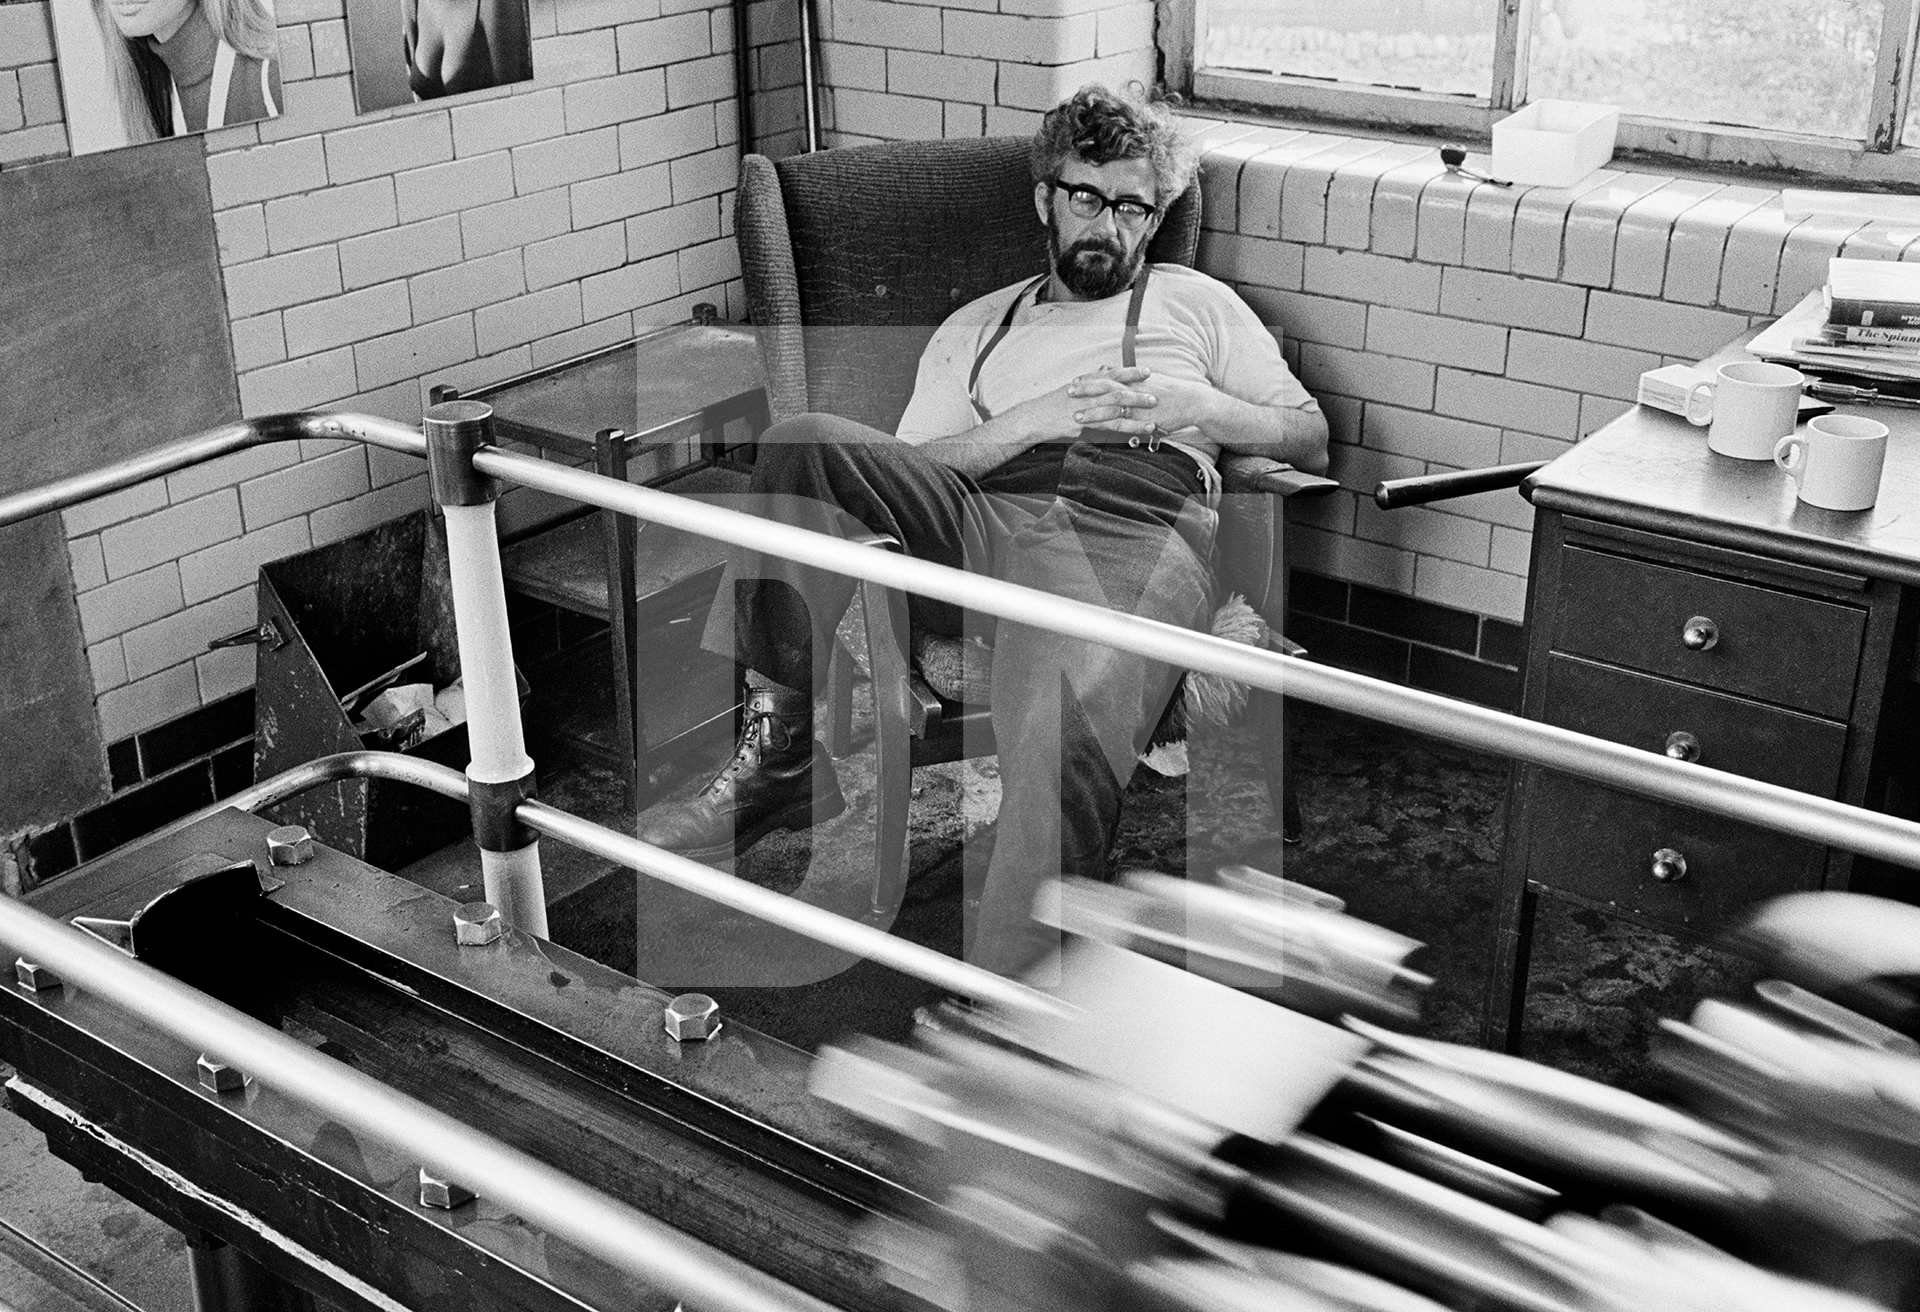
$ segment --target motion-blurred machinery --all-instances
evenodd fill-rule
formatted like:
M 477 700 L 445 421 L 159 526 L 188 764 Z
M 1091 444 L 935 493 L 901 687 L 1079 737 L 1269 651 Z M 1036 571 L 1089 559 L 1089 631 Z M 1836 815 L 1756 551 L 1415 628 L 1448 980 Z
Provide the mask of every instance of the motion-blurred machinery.
M 1920 1308 L 1919 910 L 1846 894 L 1807 894 L 1768 905 L 1741 945 L 1770 970 L 1749 998 L 1705 1002 L 1687 1023 L 1666 1023 L 1655 1055 L 1673 1096 L 1659 1103 L 1513 1057 L 1412 1037 L 1426 978 L 1407 966 L 1418 943 L 1347 915 L 1339 901 L 1245 867 L 1202 881 L 1135 873 L 1112 885 L 1064 884 L 1043 911 L 1062 930 L 1062 951 L 1037 980 L 1052 1006 L 942 1005 L 925 1014 L 907 1045 L 853 1038 L 811 1056 L 655 990 L 256 818 L 228 810 L 130 847 L 34 895 L 40 909 L 776 1278 L 814 1307 L 1001 1312 L 1403 1312 L 1440 1307 L 1524 1312 Z M 22 961 L 0 987 L 0 1056 L 15 1067 L 8 1100 L 63 1155 L 180 1228 L 195 1242 L 203 1308 L 674 1308 L 674 1290 L 646 1290 L 488 1196 L 489 1179 L 437 1176 Z
M 943 1309 L 1094 1309 L 1148 1312 L 1399 1312 L 1440 1307 L 1562 1312 L 1638 1309 L 1834 1309 L 1920 1306 L 1920 1049 L 1910 1036 L 1920 911 L 1849 894 L 1809 894 L 1772 904 L 1745 934 L 1745 947 L 1777 973 L 1745 1000 L 1704 1002 L 1689 1024 L 1666 1022 L 1656 1057 L 1675 1099 L 1659 1103 L 1520 1059 L 1401 1034 L 1425 981 L 1402 964 L 1416 944 L 1345 916 L 1339 902 L 1244 868 L 1211 887 L 1149 875 L 1062 889 L 1055 918 L 1068 936 L 1059 969 L 1071 1019 L 1039 1019 L 950 1007 L 910 1047 L 861 1042 L 824 1051 L 814 1071 L 815 1091 L 885 1129 L 928 1207 L 868 1224 L 862 1241 L 910 1302 Z

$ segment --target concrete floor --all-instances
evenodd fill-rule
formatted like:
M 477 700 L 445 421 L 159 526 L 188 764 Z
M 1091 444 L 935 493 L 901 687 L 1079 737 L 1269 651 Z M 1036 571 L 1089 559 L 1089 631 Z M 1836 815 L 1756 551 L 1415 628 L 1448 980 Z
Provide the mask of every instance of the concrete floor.
M 190 1312 L 192 1301 L 185 1241 L 179 1234 L 100 1185 L 87 1184 L 74 1169 L 48 1155 L 42 1135 L 11 1115 L 0 1110 L 0 1307 L 25 1312 L 108 1312 L 133 1306 L 149 1312 Z
M 1347 899 L 1351 912 L 1429 944 L 1414 964 L 1435 977 L 1421 1029 L 1436 1038 L 1473 1042 L 1489 956 L 1507 771 L 1504 763 L 1339 714 L 1304 706 L 1296 712 L 1296 773 L 1308 829 L 1303 844 L 1282 847 L 1247 728 L 1216 732 L 1194 743 L 1195 771 L 1185 780 L 1136 775 L 1114 854 L 1114 866 L 1202 872 L 1233 862 L 1274 870 Z M 555 940 L 660 983 L 713 990 L 732 1017 L 810 1048 L 851 1028 L 897 1038 L 931 990 L 864 964 L 852 967 L 685 896 L 654 891 L 643 895 L 634 878 L 573 853 L 546 856 Z M 0 1111 L 0 1312 L 64 1312 L 134 1306 L 153 1312 L 184 1312 L 192 1306 L 184 1243 L 177 1234 L 47 1156 L 38 1135 Z M 1724 992 L 1737 982 L 1737 968 L 1702 948 L 1625 930 L 1596 916 L 1546 914 L 1528 1015 L 1530 1054 L 1632 1088 L 1644 1085 L 1645 1037 L 1659 1016 L 1684 1014 L 1702 992 Z M 989 841 L 999 782 L 990 759 L 917 771 L 911 888 L 894 932 L 957 950 L 960 851 Z M 872 830 L 870 753 L 861 752 L 840 767 L 849 811 L 810 834 L 772 837 L 738 863 L 738 875 L 852 911 L 864 897 Z M 606 823 L 624 823 L 616 775 L 554 740 L 534 741 L 544 799 Z M 473 849 L 461 843 L 407 870 L 424 884 L 466 897 L 479 878 Z M 529 723 L 539 733 L 543 691 L 578 699 L 579 683 L 537 670 Z M 697 785 L 704 767 L 692 761 L 668 782 L 669 793 Z M 22 1231 L 86 1275 L 62 1268 L 10 1231 Z

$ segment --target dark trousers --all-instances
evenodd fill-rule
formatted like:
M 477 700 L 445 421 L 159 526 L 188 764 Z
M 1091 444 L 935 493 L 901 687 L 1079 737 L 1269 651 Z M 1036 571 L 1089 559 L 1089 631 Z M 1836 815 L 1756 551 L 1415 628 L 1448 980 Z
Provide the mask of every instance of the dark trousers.
M 843 534 L 855 525 L 893 537 L 915 557 L 1189 628 L 1204 628 L 1210 611 L 1208 566 L 1215 524 L 1198 468 L 1183 452 L 1081 442 L 1035 447 L 975 480 L 891 437 L 839 417 L 811 414 L 776 426 L 761 438 L 752 485 L 758 513 L 805 527 Z M 986 636 L 994 643 L 991 710 L 1003 791 L 996 835 L 969 941 L 969 959 L 1011 974 L 1041 955 L 1047 940 L 1029 918 L 1033 896 L 1044 880 L 1059 875 L 1102 877 L 1128 776 L 1177 681 L 1179 671 L 1145 658 L 915 596 L 908 602 L 912 624 L 941 634 Z M 781 684 L 818 691 L 839 620 L 858 586 L 854 579 L 743 551 L 729 567 L 706 631 L 709 647 L 734 651 L 745 666 Z

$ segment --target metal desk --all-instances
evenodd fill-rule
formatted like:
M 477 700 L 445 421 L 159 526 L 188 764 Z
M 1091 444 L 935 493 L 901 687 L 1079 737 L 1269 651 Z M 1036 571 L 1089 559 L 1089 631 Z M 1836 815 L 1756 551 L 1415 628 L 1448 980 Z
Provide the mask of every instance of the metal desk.
M 491 403 L 500 437 L 578 460 L 590 456 L 597 472 L 625 480 L 644 457 L 660 453 L 668 466 L 642 481 L 704 499 L 745 490 L 753 439 L 769 422 L 757 341 L 751 328 L 716 322 L 704 305 L 693 322 L 657 330 L 627 342 L 462 395 Z M 509 589 L 569 611 L 608 621 L 613 651 L 617 738 L 612 750 L 626 771 L 635 805 L 644 804 L 650 767 L 708 736 L 729 734 L 736 699 L 732 663 L 699 651 L 694 640 L 727 554 L 721 543 L 657 526 L 627 524 L 609 511 L 575 517 L 504 547 L 503 564 Z M 453 389 L 435 388 L 433 401 L 453 399 Z
M 1770 463 L 1735 460 L 1708 451 L 1704 430 L 1644 406 L 1632 410 L 1532 476 L 1523 490 L 1537 509 L 1529 590 L 1523 715 L 1905 818 L 1920 816 L 1920 686 L 1916 686 L 1916 629 L 1920 627 L 1920 411 L 1851 407 L 1888 424 L 1893 433 L 1877 506 L 1867 512 L 1834 512 L 1799 504 L 1790 478 Z M 1911 877 L 1895 867 L 1521 766 L 1510 793 L 1496 964 L 1487 1001 L 1487 1039 L 1496 1046 L 1514 1046 L 1519 1032 L 1537 898 L 1549 893 L 1688 936 L 1712 936 L 1767 896 L 1809 889 L 1853 889 L 1915 900 Z

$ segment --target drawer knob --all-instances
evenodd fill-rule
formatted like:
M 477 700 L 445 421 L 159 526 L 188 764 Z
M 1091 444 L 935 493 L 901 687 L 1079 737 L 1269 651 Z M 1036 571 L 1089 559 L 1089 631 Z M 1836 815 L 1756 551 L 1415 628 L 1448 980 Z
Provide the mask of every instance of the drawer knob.
M 1679 852 L 1670 848 L 1662 848 L 1654 853 L 1650 870 L 1653 879 L 1666 883 L 1675 883 L 1685 878 L 1688 866 L 1685 857 Z
M 1664 750 L 1667 757 L 1689 763 L 1699 761 L 1702 753 L 1702 746 L 1697 737 L 1687 731 L 1675 731 L 1667 737 Z
M 1717 644 L 1720 635 L 1717 624 L 1711 618 L 1697 615 L 1688 619 L 1683 628 L 1681 639 L 1684 646 L 1689 650 L 1702 652 L 1710 650 Z

